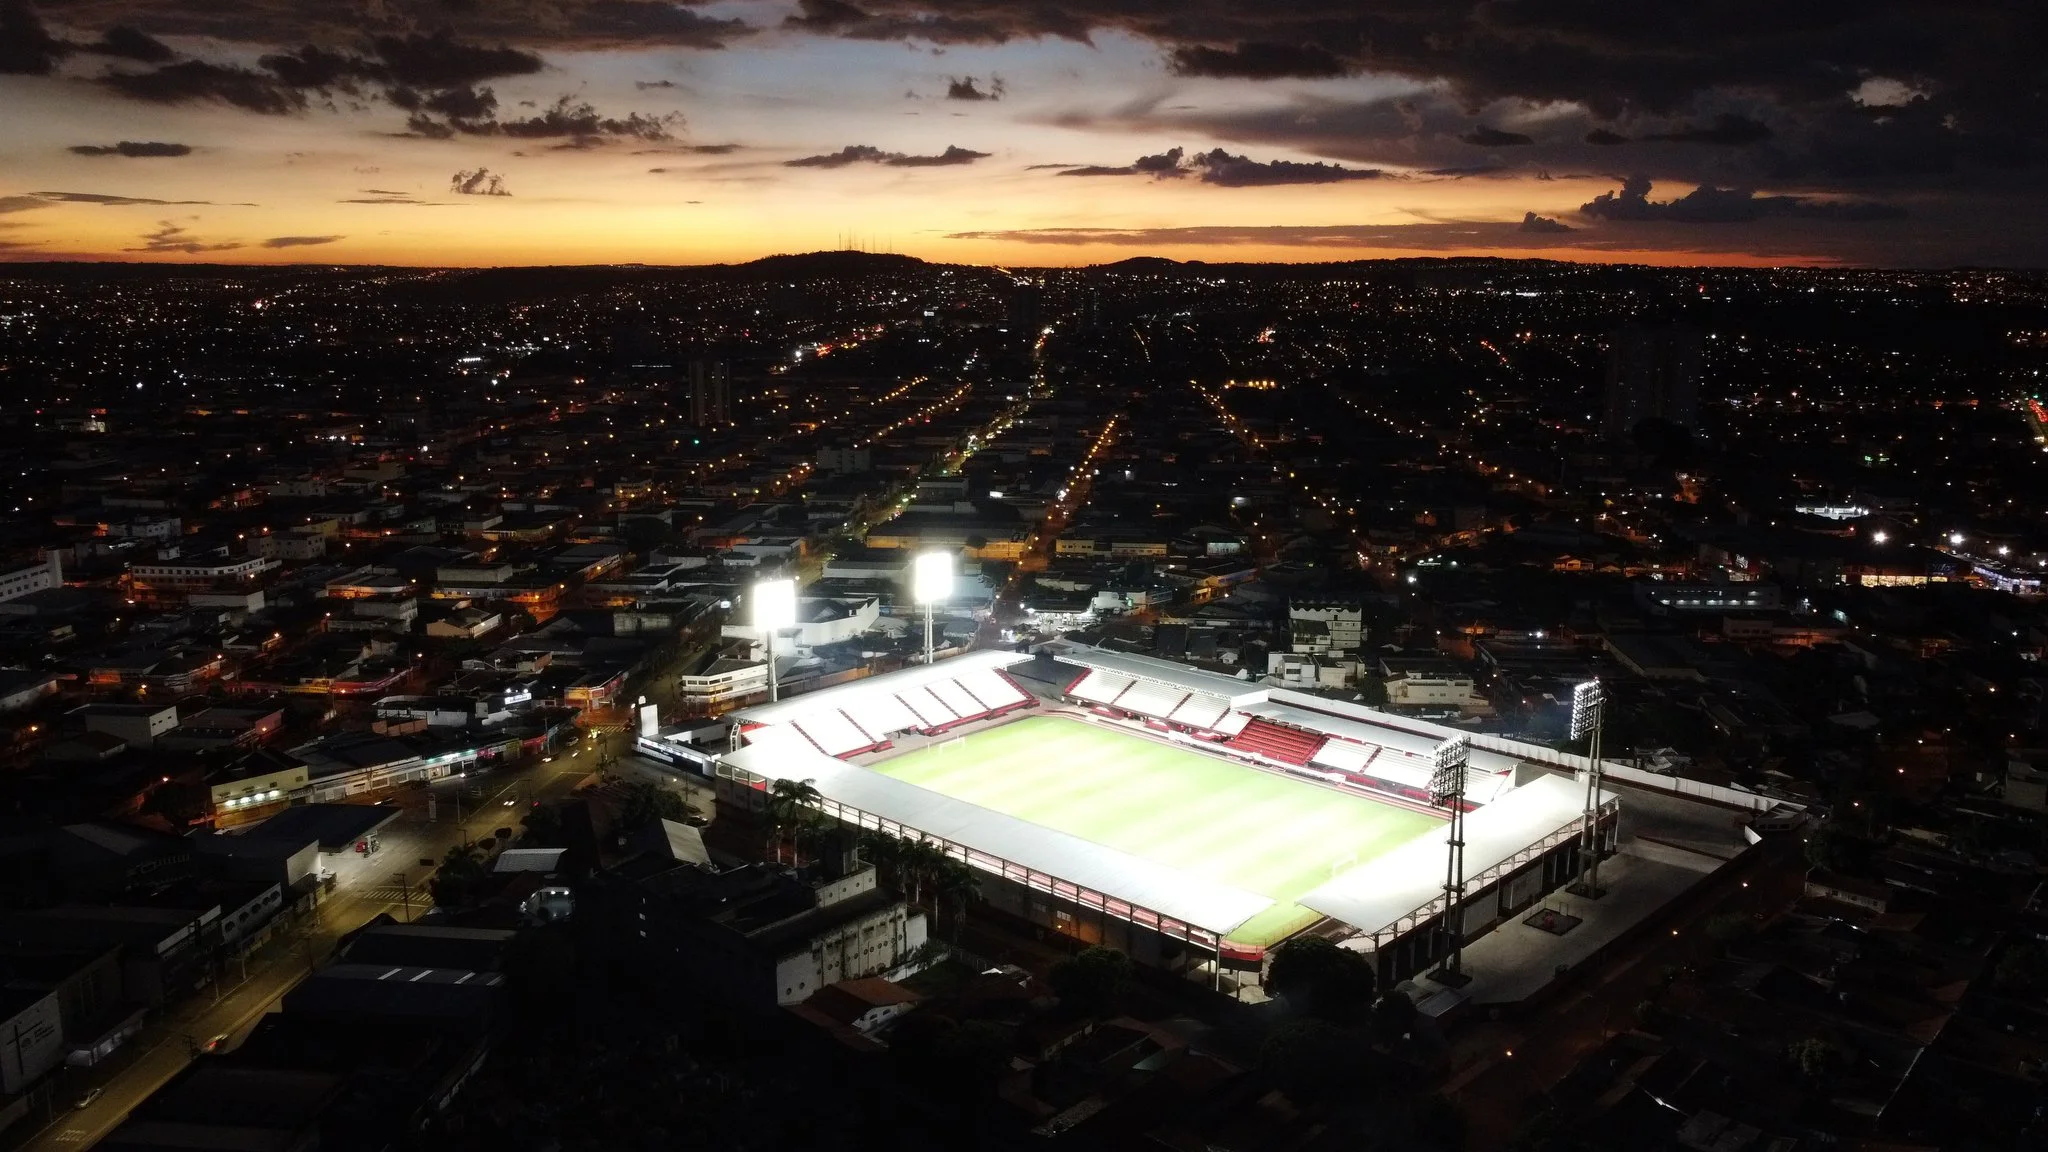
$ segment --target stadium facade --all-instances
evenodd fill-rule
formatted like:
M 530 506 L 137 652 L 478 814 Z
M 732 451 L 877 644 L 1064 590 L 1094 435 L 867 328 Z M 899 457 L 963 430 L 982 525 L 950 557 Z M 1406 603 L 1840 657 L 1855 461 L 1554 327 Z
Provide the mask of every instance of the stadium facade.
M 720 799 L 752 806 L 776 778 L 809 779 L 820 790 L 828 816 L 869 831 L 931 841 L 984 873 L 983 894 L 993 908 L 1082 941 L 1108 943 L 1149 964 L 1220 982 L 1222 972 L 1257 973 L 1272 941 L 1246 942 L 1231 934 L 1276 903 L 1272 898 L 893 778 L 874 768 L 894 755 L 1004 723 L 1027 711 L 1054 711 L 1300 780 L 1303 787 L 1331 789 L 1417 810 L 1430 810 L 1431 752 L 1448 737 L 1471 735 L 1465 798 L 1465 896 L 1448 909 L 1444 883 L 1448 823 L 1347 868 L 1293 900 L 1320 917 L 1301 930 L 1339 936 L 1371 955 L 1383 981 L 1398 981 L 1430 969 L 1450 945 L 1449 925 L 1468 943 L 1535 904 L 1579 875 L 1587 821 L 1586 758 L 1531 744 L 1458 730 L 1323 697 L 1208 673 L 1166 661 L 1077 645 L 1060 645 L 1058 652 L 983 651 L 735 712 L 731 746 L 714 767 Z M 1594 805 L 1594 841 L 1612 851 L 1620 803 L 1604 791 Z

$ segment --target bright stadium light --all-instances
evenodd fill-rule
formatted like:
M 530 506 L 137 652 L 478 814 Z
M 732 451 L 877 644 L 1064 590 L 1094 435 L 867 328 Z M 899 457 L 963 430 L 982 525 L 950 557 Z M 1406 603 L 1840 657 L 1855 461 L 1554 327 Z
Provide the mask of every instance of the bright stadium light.
M 917 604 L 931 604 L 948 600 L 953 592 L 954 574 L 954 557 L 951 552 L 926 552 L 917 556 L 914 563 L 913 598 Z
M 1433 749 L 1431 786 L 1432 802 L 1440 806 L 1463 794 L 1466 767 L 1469 760 L 1470 740 L 1469 735 L 1459 734 L 1447 739 Z
M 794 579 L 760 581 L 754 585 L 750 594 L 753 627 L 762 633 L 765 649 L 770 703 L 779 699 L 779 685 L 775 665 L 773 640 L 777 630 L 791 628 L 796 624 L 797 608 L 797 587 Z
M 1603 894 L 1598 885 L 1598 865 L 1600 849 L 1598 825 L 1603 764 L 1601 746 L 1605 699 L 1602 684 L 1596 679 L 1580 683 L 1574 688 L 1570 735 L 1573 740 L 1589 736 L 1586 801 L 1583 815 L 1582 880 L 1570 890 L 1587 898 L 1596 899 Z
M 933 616 L 936 604 L 949 599 L 953 592 L 954 576 L 954 556 L 949 552 L 927 552 L 916 556 L 913 572 L 913 600 L 924 608 L 925 662 L 928 666 L 935 661 Z
M 1569 735 L 1572 740 L 1583 738 L 1597 727 L 1599 710 L 1604 701 L 1602 686 L 1598 680 L 1590 680 L 1576 685 L 1573 691 L 1572 710 Z
M 1464 859 L 1464 796 L 1471 743 L 1469 734 L 1454 734 L 1436 746 L 1432 753 L 1431 798 L 1433 804 L 1446 810 L 1449 816 L 1446 840 L 1447 852 L 1443 912 L 1439 922 L 1442 939 L 1442 959 L 1432 978 L 1449 986 L 1461 986 L 1469 981 L 1462 971 L 1462 908 L 1466 886 Z

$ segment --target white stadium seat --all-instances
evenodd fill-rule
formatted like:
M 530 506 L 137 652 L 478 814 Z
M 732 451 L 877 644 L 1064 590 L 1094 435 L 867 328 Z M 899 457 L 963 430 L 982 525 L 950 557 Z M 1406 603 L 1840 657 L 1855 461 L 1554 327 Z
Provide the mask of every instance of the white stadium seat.
M 1137 681 L 1116 700 L 1116 707 L 1140 714 L 1162 719 L 1171 714 L 1189 694 L 1186 689 L 1147 681 Z
M 1177 707 L 1167 718 L 1174 722 L 1200 729 L 1213 729 L 1229 710 L 1229 703 L 1224 699 L 1203 693 L 1195 693 Z
M 1071 689 L 1071 694 L 1081 699 L 1100 704 L 1109 704 L 1133 684 L 1132 678 L 1102 671 L 1092 671 Z
M 984 715 L 990 710 L 953 680 L 935 680 L 924 686 L 952 711 L 963 719 L 973 719 Z

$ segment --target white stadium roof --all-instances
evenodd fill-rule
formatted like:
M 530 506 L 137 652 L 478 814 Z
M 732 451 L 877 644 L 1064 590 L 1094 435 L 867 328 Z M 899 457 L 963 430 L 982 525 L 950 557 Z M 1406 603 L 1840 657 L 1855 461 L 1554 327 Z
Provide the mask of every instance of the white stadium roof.
M 1271 899 L 1228 885 L 1211 882 L 1149 860 L 938 793 L 825 755 L 794 731 L 776 726 L 751 733 L 747 747 L 723 755 L 724 763 L 767 779 L 809 779 L 827 798 L 869 814 L 983 852 L 1222 936 L 1275 903 Z
M 1253 681 L 1215 674 L 1161 659 L 1120 653 L 1084 646 L 1072 646 L 1064 649 L 1054 648 L 1055 654 L 1066 662 L 1115 673 L 1134 679 L 1146 680 L 1223 698 L 1234 704 L 1262 699 L 1267 690 Z
M 1299 904 L 1368 933 L 1379 932 L 1443 895 L 1449 826 L 1445 824 L 1379 857 L 1345 872 L 1299 898 Z M 1584 812 L 1585 785 L 1566 777 L 1547 775 L 1507 792 L 1494 802 L 1469 813 L 1464 818 L 1466 877 L 1476 878 L 1539 841 L 1574 823 Z M 1602 803 L 1612 796 L 1603 792 Z
M 848 684 L 798 695 L 778 702 L 736 710 L 729 717 L 736 721 L 755 724 L 787 723 L 819 708 L 851 707 L 844 700 L 871 692 L 891 693 L 934 681 L 951 680 L 975 671 L 994 671 L 1031 659 L 1031 654 L 1005 650 L 987 650 L 968 653 L 929 665 L 916 665 L 897 671 L 857 680 Z

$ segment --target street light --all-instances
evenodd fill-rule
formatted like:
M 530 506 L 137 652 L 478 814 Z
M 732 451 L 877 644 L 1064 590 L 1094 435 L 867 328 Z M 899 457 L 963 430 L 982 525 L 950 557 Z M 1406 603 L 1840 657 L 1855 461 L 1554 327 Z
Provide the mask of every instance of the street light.
M 1964 535 L 1959 531 L 1949 533 L 1948 542 L 1953 546 L 1960 546 L 1964 541 Z
M 1888 533 L 1881 529 L 1873 533 L 1872 538 L 1873 542 L 1880 545 L 1886 543 L 1889 538 Z
M 797 590 L 795 579 L 758 581 L 751 590 L 753 627 L 762 633 L 765 647 L 769 696 L 771 704 L 779 699 L 779 688 L 775 662 L 773 639 L 777 629 L 792 628 L 796 624 Z
M 934 662 L 934 605 L 950 598 L 954 582 L 954 556 L 949 552 L 928 552 L 916 556 L 913 572 L 913 600 L 924 608 L 924 638 L 925 662 L 928 666 Z

